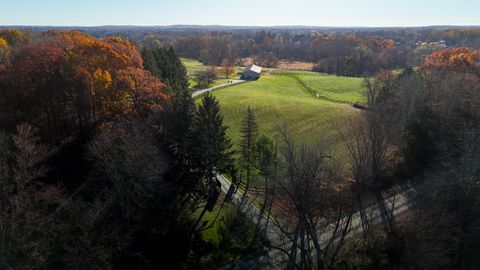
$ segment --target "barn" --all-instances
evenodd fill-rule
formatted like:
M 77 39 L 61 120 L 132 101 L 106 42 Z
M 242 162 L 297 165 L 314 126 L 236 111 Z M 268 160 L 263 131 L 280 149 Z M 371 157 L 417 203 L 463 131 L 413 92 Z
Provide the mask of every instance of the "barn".
M 245 68 L 241 76 L 241 79 L 246 80 L 256 80 L 260 78 L 261 70 L 262 72 L 262 67 L 256 65 L 252 65 L 252 66 Z

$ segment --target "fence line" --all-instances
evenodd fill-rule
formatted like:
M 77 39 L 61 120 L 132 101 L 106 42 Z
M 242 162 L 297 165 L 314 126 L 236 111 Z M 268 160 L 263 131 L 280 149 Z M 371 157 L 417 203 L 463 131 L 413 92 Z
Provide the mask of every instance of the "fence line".
M 236 81 L 231 83 L 225 84 L 220 85 L 206 89 L 200 90 L 196 90 L 199 91 L 203 91 L 203 92 L 195 96 L 195 92 L 191 95 L 194 95 L 193 97 L 196 98 L 200 97 L 205 94 L 211 92 L 229 87 L 241 84 L 246 82 L 248 82 L 243 80 L 241 81 Z

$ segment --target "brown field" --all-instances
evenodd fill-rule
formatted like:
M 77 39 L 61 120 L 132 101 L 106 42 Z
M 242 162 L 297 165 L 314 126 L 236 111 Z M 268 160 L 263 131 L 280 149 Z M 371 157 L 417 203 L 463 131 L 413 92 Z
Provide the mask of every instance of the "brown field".
M 308 62 L 296 61 L 284 60 L 280 60 L 278 64 L 277 68 L 282 69 L 295 70 L 310 71 L 313 69 L 314 63 Z M 239 59 L 238 64 L 241 66 L 249 66 L 253 64 L 254 64 L 254 58 L 252 57 L 246 57 L 248 58 L 243 58 Z
M 299 70 L 303 70 L 308 71 L 312 70 L 314 63 L 308 62 L 297 61 L 293 61 L 281 60 L 280 62 L 279 60 L 278 68 L 281 69 Z

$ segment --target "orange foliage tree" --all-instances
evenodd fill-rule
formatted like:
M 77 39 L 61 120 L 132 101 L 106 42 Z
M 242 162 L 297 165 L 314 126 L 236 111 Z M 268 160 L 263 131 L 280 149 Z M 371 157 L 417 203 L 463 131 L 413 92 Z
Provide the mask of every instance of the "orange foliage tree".
M 464 119 L 473 119 L 477 117 L 480 106 L 480 50 L 465 48 L 454 48 L 435 52 L 426 58 L 421 68 L 421 72 L 425 81 L 425 85 L 430 102 L 431 109 L 455 125 L 460 125 Z M 453 129 L 459 128 L 456 126 Z
M 454 48 L 452 49 L 447 49 L 435 52 L 428 56 L 425 61 L 422 67 L 423 71 L 430 71 L 434 70 L 439 71 L 450 71 L 467 73 L 472 72 L 477 74 L 480 69 L 480 50 L 467 48 Z
M 456 82 L 457 88 L 465 89 L 475 87 L 480 81 L 480 50 L 467 48 L 453 48 L 439 51 L 433 53 L 426 58 L 421 68 L 422 73 L 427 81 L 427 87 L 431 90 L 437 87 L 446 81 Z
M 64 32 L 51 31 L 44 33 L 39 41 L 28 45 L 21 49 L 4 71 L 0 73 L 1 102 L 0 118 L 12 126 L 19 122 L 25 121 L 40 127 L 43 135 L 56 140 L 71 136 L 87 136 L 97 125 L 127 114 L 142 113 L 152 109 L 159 109 L 160 101 L 167 98 L 162 91 L 164 85 L 144 70 L 141 56 L 132 44 L 119 38 L 110 38 L 100 40 L 78 31 L 70 31 Z

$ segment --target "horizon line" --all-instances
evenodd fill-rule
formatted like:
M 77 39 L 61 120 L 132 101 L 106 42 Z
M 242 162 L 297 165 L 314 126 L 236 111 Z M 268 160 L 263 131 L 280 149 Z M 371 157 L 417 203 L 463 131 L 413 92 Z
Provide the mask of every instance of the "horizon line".
M 248 28 L 294 28 L 348 28 L 416 28 L 446 27 L 480 27 L 480 24 L 465 25 L 459 24 L 443 24 L 421 25 L 397 26 L 372 26 L 352 25 L 348 26 L 320 25 L 297 25 L 293 24 L 289 25 L 245 25 L 201 24 L 167 24 L 163 25 L 159 24 L 150 25 L 134 24 L 116 24 L 94 25 L 56 25 L 40 24 L 36 25 L 22 24 L 6 24 L 4 25 L 0 25 L 0 27 L 61 27 L 65 28 L 72 27 L 70 28 L 79 27 L 83 28 L 108 27 L 137 27 L 141 28 L 152 27 L 161 27 L 165 28 L 172 27 L 217 27 Z

